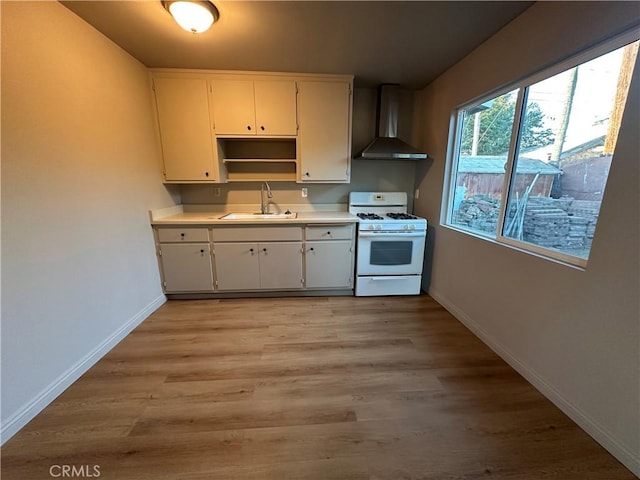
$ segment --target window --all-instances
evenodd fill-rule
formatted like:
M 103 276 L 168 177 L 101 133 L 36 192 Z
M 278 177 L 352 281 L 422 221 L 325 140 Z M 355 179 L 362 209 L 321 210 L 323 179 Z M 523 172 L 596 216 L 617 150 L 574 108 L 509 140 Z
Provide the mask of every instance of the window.
M 447 197 L 445 224 L 458 229 L 576 265 L 585 266 L 588 259 L 625 104 L 639 43 L 636 38 L 621 38 L 610 44 L 583 54 L 580 58 L 545 71 L 516 84 L 496 95 L 485 97 L 459 108 L 455 113 L 454 144 Z

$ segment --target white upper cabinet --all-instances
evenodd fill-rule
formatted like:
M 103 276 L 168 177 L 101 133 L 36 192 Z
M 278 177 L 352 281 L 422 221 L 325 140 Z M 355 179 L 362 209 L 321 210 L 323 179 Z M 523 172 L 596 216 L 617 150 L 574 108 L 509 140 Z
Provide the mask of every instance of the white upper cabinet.
M 300 80 L 298 84 L 298 119 L 300 126 L 298 133 L 298 158 L 299 164 L 298 179 L 302 182 L 315 182 L 348 183 L 351 169 L 351 113 L 352 109 L 351 82 L 345 81 L 314 81 Z
M 234 79 L 211 79 L 211 91 L 214 117 L 215 133 L 219 136 L 229 135 L 248 136 L 295 136 L 297 132 L 296 103 L 296 84 L 294 80 L 246 80 Z
M 256 126 L 258 135 L 274 135 L 293 136 L 297 134 L 296 84 L 293 80 L 261 80 L 254 82 L 255 104 Z
M 221 183 L 241 181 L 286 181 L 308 183 L 346 183 L 350 182 L 351 152 L 352 95 L 353 75 L 331 75 L 156 69 L 152 71 L 157 118 L 164 163 L 163 174 L 166 183 Z
M 216 135 L 232 134 L 233 135 L 255 135 L 255 114 L 253 80 L 231 80 L 217 79 L 211 81 L 211 90 L 214 119 L 214 126 Z
M 207 80 L 199 78 L 154 78 L 154 88 L 158 120 L 164 164 L 164 176 L 166 182 L 219 182 L 217 151 L 212 131 L 208 97 Z

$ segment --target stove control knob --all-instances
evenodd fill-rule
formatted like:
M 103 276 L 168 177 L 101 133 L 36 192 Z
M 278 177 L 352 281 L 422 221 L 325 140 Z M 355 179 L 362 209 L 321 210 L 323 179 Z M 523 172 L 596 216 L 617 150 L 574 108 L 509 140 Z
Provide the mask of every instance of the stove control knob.
M 410 228 L 411 230 L 415 230 L 415 225 L 411 225 Z
M 403 227 L 404 230 L 408 230 L 409 226 L 408 228 L 408 225 L 405 224 Z
M 380 225 L 376 225 L 375 228 L 377 230 L 381 230 L 381 226 Z
M 373 225 L 369 225 L 368 228 L 369 230 L 373 230 L 374 228 L 374 226 Z

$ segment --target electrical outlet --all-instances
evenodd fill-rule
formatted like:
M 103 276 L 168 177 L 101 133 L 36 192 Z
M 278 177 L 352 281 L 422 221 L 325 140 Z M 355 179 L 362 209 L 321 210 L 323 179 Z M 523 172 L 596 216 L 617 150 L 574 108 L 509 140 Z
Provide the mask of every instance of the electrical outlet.
M 419 193 L 420 193 L 419 189 L 416 188 L 414 194 L 414 199 L 418 199 L 419 197 Z
M 308 188 L 306 187 L 302 187 L 301 190 L 301 194 L 302 198 L 307 198 L 308 196 Z
M 221 188 L 219 187 L 215 187 L 214 190 L 214 196 L 216 197 L 220 197 L 221 195 Z

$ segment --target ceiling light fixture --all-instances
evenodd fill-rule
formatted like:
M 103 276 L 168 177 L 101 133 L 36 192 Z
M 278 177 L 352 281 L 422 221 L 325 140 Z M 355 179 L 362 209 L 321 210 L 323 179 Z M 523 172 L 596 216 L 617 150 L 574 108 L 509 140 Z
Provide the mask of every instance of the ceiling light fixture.
M 162 4 L 167 11 L 172 15 L 174 19 L 183 29 L 192 33 L 201 33 L 207 30 L 219 17 L 219 13 L 216 7 L 210 1 L 180 0 L 162 0 Z

